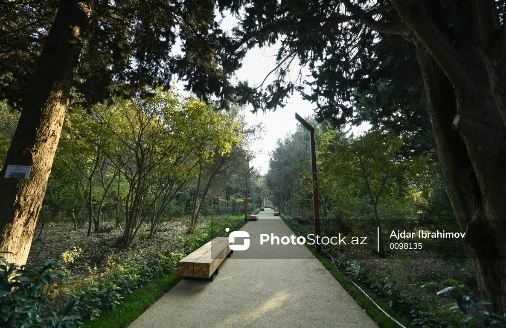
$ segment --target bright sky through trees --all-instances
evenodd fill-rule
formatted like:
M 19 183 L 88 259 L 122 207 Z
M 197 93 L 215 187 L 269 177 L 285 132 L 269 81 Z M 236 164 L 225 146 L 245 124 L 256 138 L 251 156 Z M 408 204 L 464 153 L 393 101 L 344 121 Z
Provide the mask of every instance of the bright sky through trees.
M 263 139 L 252 143 L 250 151 L 255 153 L 256 157 L 250 164 L 263 174 L 267 173 L 269 162 L 269 153 L 276 149 L 277 139 L 283 139 L 287 136 L 295 132 L 298 122 L 295 118 L 295 112 L 304 118 L 313 115 L 312 109 L 315 105 L 303 99 L 298 93 L 294 93 L 288 100 L 284 108 L 279 108 L 274 112 L 259 112 L 255 114 L 251 113 L 252 105 L 248 106 L 245 114 L 247 121 L 251 126 L 261 122 L 264 128 L 264 132 Z M 276 66 L 276 62 L 277 46 L 259 49 L 258 46 L 248 51 L 241 68 L 236 73 L 237 81 L 248 81 L 249 85 L 254 86 L 259 86 L 266 77 Z M 225 15 L 221 25 L 223 29 L 231 30 L 238 21 L 229 15 Z M 362 126 L 352 128 L 353 134 L 359 134 L 370 127 L 367 123 Z M 264 85 L 268 85 L 276 74 L 273 72 L 266 80 Z M 294 66 L 294 75 L 298 70 Z
M 294 93 L 288 100 L 285 107 L 279 108 L 274 112 L 259 112 L 255 114 L 251 113 L 252 106 L 248 106 L 246 114 L 247 122 L 251 125 L 261 122 L 265 130 L 263 140 L 259 140 L 252 144 L 251 149 L 256 155 L 255 159 L 249 164 L 253 166 L 263 174 L 267 173 L 269 162 L 269 153 L 276 149 L 277 139 L 284 139 L 287 135 L 295 132 L 298 122 L 295 118 L 295 112 L 304 118 L 313 114 L 312 108 L 316 105 L 302 99 L 299 93 Z M 243 66 L 237 73 L 238 80 L 247 80 L 250 85 L 258 85 L 262 82 L 272 69 L 276 68 L 275 57 L 277 50 L 273 47 L 261 49 L 256 47 L 248 52 L 243 62 Z M 352 128 L 353 134 L 361 134 L 362 131 L 369 128 L 368 123 L 361 126 Z
M 250 150 L 256 154 L 255 159 L 249 164 L 263 174 L 267 173 L 269 162 L 269 152 L 273 151 L 276 147 L 277 140 L 285 138 L 287 134 L 295 132 L 297 124 L 295 117 L 295 111 L 304 118 L 313 114 L 311 108 L 315 107 L 311 103 L 302 99 L 299 94 L 293 94 L 287 102 L 285 108 L 279 108 L 274 112 L 259 113 L 251 114 L 252 106 L 247 106 L 246 116 L 247 122 L 251 125 L 258 123 L 262 123 L 264 130 L 263 139 L 253 143 Z M 276 66 L 275 59 L 277 48 L 273 47 L 260 49 L 257 47 L 249 51 L 243 61 L 242 68 L 236 72 L 238 81 L 248 81 L 251 86 L 259 86 L 265 78 Z M 231 30 L 238 21 L 230 15 L 225 15 L 221 25 L 223 29 Z M 271 81 L 267 80 L 265 86 Z

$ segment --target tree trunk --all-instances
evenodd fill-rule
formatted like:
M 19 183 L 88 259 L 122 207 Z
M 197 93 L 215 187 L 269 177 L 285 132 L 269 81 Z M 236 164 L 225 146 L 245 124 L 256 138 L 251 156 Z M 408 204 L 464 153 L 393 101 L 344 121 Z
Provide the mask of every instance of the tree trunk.
M 92 228 L 94 220 L 93 201 L 93 179 L 98 166 L 99 154 L 97 154 L 97 156 L 94 161 L 94 163 L 92 169 L 88 178 L 88 188 L 86 196 L 85 194 L 86 199 L 86 203 L 88 208 L 89 220 L 87 235 L 89 237 L 91 236 Z M 99 149 L 98 152 L 100 151 Z
M 433 58 L 419 43 L 417 51 L 428 102 L 428 110 L 430 115 L 443 177 L 451 203 L 462 231 L 466 231 L 466 238 L 472 263 L 474 267 L 482 297 L 493 304 L 491 311 L 497 313 L 503 313 L 506 308 L 506 250 L 504 243 L 506 209 L 504 199 L 506 199 L 506 164 L 504 154 L 501 150 L 504 146 L 504 129 L 494 124 L 487 127 L 480 125 L 484 122 L 502 122 L 497 111 L 491 103 L 492 96 L 484 94 L 476 100 L 458 99 L 451 83 Z M 457 113 L 461 114 L 464 118 L 455 119 Z M 476 116 L 484 117 L 481 123 Z M 452 127 L 452 120 L 456 126 Z
M 74 231 L 77 231 L 78 229 L 77 219 L 75 213 L 73 209 L 72 212 L 72 216 L 74 227 Z
M 506 139 L 506 114 L 506 104 L 504 100 L 506 72 L 504 68 L 504 28 L 500 34 L 494 29 L 491 15 L 484 14 L 490 3 L 475 1 L 463 1 L 453 8 L 454 22 L 451 31 L 440 2 L 420 1 L 409 2 L 394 0 L 395 8 L 403 20 L 413 32 L 428 101 L 428 108 L 431 118 L 445 184 L 460 227 L 466 232 L 466 240 L 482 297 L 492 303 L 490 311 L 501 314 L 506 310 L 506 248 L 503 240 L 506 233 Z M 492 52 L 494 37 L 498 42 Z
M 377 200 L 375 203 L 373 200 L 373 208 L 376 222 L 378 231 L 378 244 L 379 246 L 378 253 L 380 257 L 385 258 L 386 256 L 382 234 L 382 228 L 377 207 L 378 205 Z
M 22 265 L 26 263 L 38 216 L 40 211 L 59 138 L 69 100 L 70 87 L 74 68 L 76 67 L 79 54 L 82 44 L 82 38 L 89 19 L 89 8 L 77 0 L 62 0 L 60 6 L 44 47 L 31 85 L 24 99 L 23 109 L 2 170 L 0 174 L 0 251 L 9 253 L 4 255 L 7 261 Z M 8 165 L 22 165 L 31 166 L 30 179 L 5 179 L 4 175 Z

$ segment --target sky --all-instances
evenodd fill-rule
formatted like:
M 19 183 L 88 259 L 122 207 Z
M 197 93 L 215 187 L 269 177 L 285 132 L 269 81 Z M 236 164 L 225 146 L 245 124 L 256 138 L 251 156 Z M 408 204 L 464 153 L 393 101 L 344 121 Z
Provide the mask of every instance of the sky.
M 252 106 L 246 107 L 245 114 L 247 121 L 252 125 L 261 123 L 264 129 L 263 138 L 257 141 L 252 144 L 250 150 L 256 154 L 256 158 L 250 163 L 250 167 L 252 166 L 262 174 L 266 174 L 268 169 L 269 161 L 269 153 L 276 149 L 277 139 L 284 139 L 287 135 L 295 132 L 298 122 L 295 118 L 295 112 L 304 118 L 313 115 L 311 108 L 315 106 L 307 101 L 303 100 L 298 93 L 294 93 L 286 102 L 286 106 L 273 112 L 258 112 L 255 114 L 251 113 Z M 255 86 L 260 84 L 271 70 L 275 67 L 275 60 L 276 48 L 261 49 L 255 48 L 248 52 L 244 60 L 242 68 L 236 73 L 238 80 L 248 81 L 250 85 Z
M 299 123 L 295 118 L 295 112 L 304 118 L 315 115 L 312 109 L 317 105 L 302 99 L 299 93 L 295 92 L 286 102 L 285 107 L 279 108 L 273 112 L 264 112 L 251 113 L 252 107 L 250 106 L 245 108 L 245 114 L 248 122 L 252 125 L 261 123 L 264 129 L 263 138 L 253 143 L 249 150 L 257 154 L 255 159 L 250 163 L 250 167 L 252 166 L 262 174 L 266 174 L 268 169 L 270 154 L 275 148 L 279 139 L 285 139 L 286 136 L 294 133 Z M 254 48 L 248 52 L 243 62 L 242 68 L 236 72 L 237 79 L 243 81 L 248 81 L 251 86 L 259 85 L 265 78 L 276 66 L 275 60 L 276 48 L 272 47 L 264 49 Z M 356 136 L 360 135 L 370 129 L 371 125 L 364 122 L 359 126 L 345 126 L 345 130 L 349 127 L 351 132 Z
M 296 92 L 285 101 L 285 107 L 279 108 L 275 111 L 265 112 L 251 113 L 252 107 L 250 106 L 245 108 L 245 116 L 250 125 L 255 125 L 260 122 L 264 129 L 263 138 L 252 143 L 249 150 L 256 155 L 255 159 L 249 163 L 254 169 L 262 174 L 266 174 L 268 170 L 270 154 L 276 147 L 278 141 L 295 132 L 298 122 L 295 118 L 295 112 L 304 118 L 315 115 L 312 110 L 316 105 L 302 99 L 299 93 Z M 267 75 L 276 67 L 276 63 L 275 59 L 277 51 L 276 45 L 271 47 L 259 49 L 258 47 L 249 50 L 242 63 L 242 67 L 236 73 L 237 81 L 248 81 L 249 86 L 255 86 L 260 85 Z M 220 28 L 230 31 L 237 23 L 237 19 L 225 12 L 222 17 Z M 350 130 L 358 136 L 369 128 L 369 124 L 364 124 L 359 127 L 354 127 Z M 268 85 L 269 80 L 268 78 L 264 86 Z M 298 71 L 297 67 L 294 67 L 294 71 Z
M 315 107 L 311 103 L 302 99 L 298 93 L 294 93 L 285 103 L 285 107 L 279 108 L 273 112 L 258 112 L 255 114 L 251 114 L 252 106 L 245 107 L 245 116 L 250 125 L 255 125 L 260 122 L 264 129 L 263 137 L 250 145 L 250 151 L 256 154 L 255 159 L 249 163 L 254 169 L 262 174 L 266 174 L 268 170 L 269 160 L 269 153 L 275 149 L 278 139 L 284 139 L 287 135 L 295 132 L 298 122 L 295 118 L 295 112 L 304 118 L 314 114 L 311 109 Z M 242 63 L 242 67 L 236 73 L 237 81 L 247 81 L 250 86 L 258 86 L 272 70 L 276 67 L 275 56 L 277 51 L 276 47 L 272 47 L 260 49 L 256 47 L 248 51 Z M 220 27 L 225 30 L 231 30 L 238 20 L 229 14 L 225 13 L 221 22 Z M 269 83 L 268 79 L 265 85 Z

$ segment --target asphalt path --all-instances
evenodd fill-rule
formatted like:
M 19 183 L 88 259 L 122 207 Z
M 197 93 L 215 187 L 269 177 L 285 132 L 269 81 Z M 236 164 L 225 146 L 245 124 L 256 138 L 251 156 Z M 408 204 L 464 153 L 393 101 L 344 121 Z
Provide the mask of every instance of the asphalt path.
M 174 287 L 130 325 L 129 328 L 204 327 L 366 327 L 378 327 L 375 323 L 313 255 L 305 246 L 294 244 L 282 245 L 283 236 L 291 237 L 293 233 L 283 221 L 270 208 L 259 213 L 259 219 L 248 223 L 241 229 L 249 233 L 250 247 L 244 251 L 236 251 L 220 265 L 218 274 L 214 281 L 183 280 Z M 244 244 L 244 239 L 237 238 L 236 244 Z M 270 241 L 273 236 L 279 237 L 279 245 L 275 237 L 272 245 Z

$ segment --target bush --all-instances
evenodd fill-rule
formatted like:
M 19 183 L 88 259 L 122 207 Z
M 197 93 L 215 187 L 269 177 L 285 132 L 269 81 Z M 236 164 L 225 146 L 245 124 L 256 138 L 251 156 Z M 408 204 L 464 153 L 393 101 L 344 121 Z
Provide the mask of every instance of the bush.
M 460 310 L 460 324 L 466 327 L 472 327 L 475 323 L 482 322 L 485 327 L 490 327 L 492 326 L 497 327 L 496 323 L 501 327 L 506 327 L 506 313 L 502 316 L 492 313 L 490 313 L 482 308 L 480 307 L 491 305 L 491 303 L 478 299 L 467 293 L 463 289 L 464 285 L 460 285 L 455 279 L 448 279 L 442 282 L 452 285 L 437 292 L 437 296 L 455 290 L 459 291 L 457 297 L 455 298 L 456 302 L 445 307 L 449 310 Z
M 117 270 L 109 277 L 99 282 L 90 280 L 87 286 L 82 288 L 78 288 L 68 292 L 74 299 L 78 300 L 78 310 L 82 314 L 82 320 L 87 320 L 96 318 L 104 312 L 114 309 L 122 300 L 126 294 L 130 294 L 136 289 L 144 286 L 156 278 L 167 274 L 175 269 L 178 261 L 183 257 L 179 254 L 171 254 L 171 256 L 166 256 L 157 252 L 158 257 L 156 260 L 138 265 L 134 264 L 126 266 L 118 266 Z
M 85 320 L 96 318 L 105 312 L 113 309 L 122 302 L 125 295 L 131 293 L 136 289 L 144 286 L 159 277 L 164 276 L 175 270 L 179 261 L 185 255 L 172 253 L 168 255 L 157 253 L 157 258 L 149 262 L 118 267 L 112 275 L 101 281 L 90 280 L 87 285 L 67 292 L 72 299 L 63 309 L 58 309 L 47 304 L 57 286 L 63 286 L 67 277 L 63 263 L 46 259 L 43 266 L 34 268 L 30 271 L 11 263 L 7 263 L 4 258 L 0 256 L 0 327 L 70 327 L 81 324 Z M 224 228 L 236 229 L 244 224 L 244 220 L 227 218 L 215 221 L 209 220 L 200 225 L 197 233 L 190 236 L 186 242 L 188 253 L 216 237 L 227 235 Z M 77 250 L 73 253 L 65 254 L 64 258 L 71 264 L 71 258 L 78 254 Z
M 76 301 L 72 300 L 61 310 L 47 304 L 48 299 L 54 291 L 55 287 L 63 283 L 66 277 L 66 273 L 59 269 L 64 265 L 60 262 L 49 260 L 45 260 L 44 266 L 34 268 L 30 271 L 26 270 L 24 266 L 19 267 L 12 263 L 7 263 L 5 259 L 0 255 L 0 326 L 5 327 L 70 327 L 76 324 L 80 323 L 80 315 L 76 314 L 72 314 Z M 43 313 L 48 315 L 42 316 Z

